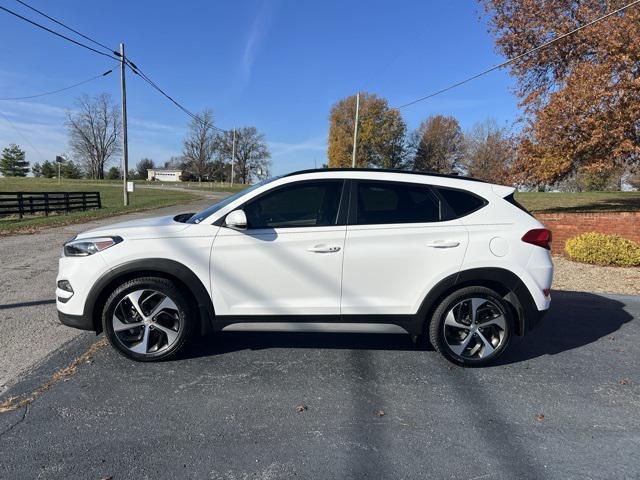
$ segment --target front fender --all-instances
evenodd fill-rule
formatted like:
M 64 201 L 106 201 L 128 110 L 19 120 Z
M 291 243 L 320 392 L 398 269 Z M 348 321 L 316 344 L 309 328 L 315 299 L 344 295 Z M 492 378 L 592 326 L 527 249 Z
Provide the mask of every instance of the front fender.
M 99 333 L 102 329 L 101 322 L 101 310 L 108 296 L 116 286 L 131 278 L 146 276 L 161 276 L 177 280 L 183 284 L 196 301 L 196 305 L 200 318 L 200 330 L 202 334 L 211 332 L 211 324 L 215 313 L 210 293 L 195 273 L 184 265 L 176 261 L 163 258 L 149 258 L 126 262 L 115 267 L 106 272 L 94 283 L 86 299 L 84 309 L 84 317 L 92 319 L 94 330 Z

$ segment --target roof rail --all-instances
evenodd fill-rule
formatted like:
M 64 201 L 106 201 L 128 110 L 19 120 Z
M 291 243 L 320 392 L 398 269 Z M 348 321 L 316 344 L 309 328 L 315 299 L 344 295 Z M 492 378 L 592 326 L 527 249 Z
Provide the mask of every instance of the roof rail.
M 488 183 L 482 180 L 470 177 L 463 176 L 455 174 L 448 174 L 414 171 L 409 170 L 391 169 L 369 168 L 321 168 L 319 169 L 310 169 L 297 171 L 282 175 L 285 177 L 310 173 L 316 173 L 342 171 L 371 172 L 391 173 L 408 174 L 426 176 L 449 178 L 479 182 L 484 183 Z

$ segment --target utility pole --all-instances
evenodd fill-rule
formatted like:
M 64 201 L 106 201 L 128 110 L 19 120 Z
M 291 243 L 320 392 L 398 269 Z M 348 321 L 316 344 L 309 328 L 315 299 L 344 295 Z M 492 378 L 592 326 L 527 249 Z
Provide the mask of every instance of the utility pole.
M 127 185 L 128 165 L 128 149 L 127 126 L 126 92 L 125 71 L 126 67 L 125 58 L 125 50 L 124 43 L 120 43 L 120 68 L 121 88 L 122 110 L 122 121 L 123 159 L 122 171 L 123 179 L 123 194 L 124 206 L 128 206 L 129 202 Z
M 231 186 L 233 186 L 234 180 L 234 163 L 235 159 L 236 141 L 236 131 L 234 127 L 233 132 L 232 148 L 231 169 Z
M 358 127 L 359 117 L 359 113 L 360 93 L 357 93 L 356 98 L 356 105 L 355 122 L 353 142 L 352 157 L 352 168 L 356 168 L 356 159 L 357 141 Z

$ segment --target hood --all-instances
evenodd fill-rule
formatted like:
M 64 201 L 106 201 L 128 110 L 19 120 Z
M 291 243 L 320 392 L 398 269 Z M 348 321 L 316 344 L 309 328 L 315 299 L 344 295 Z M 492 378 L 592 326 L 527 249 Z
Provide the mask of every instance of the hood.
M 99 227 L 81 233 L 75 238 L 87 238 L 101 236 L 112 236 L 116 235 L 125 238 L 154 238 L 162 236 L 170 236 L 189 227 L 191 225 L 184 223 L 184 215 L 178 215 L 176 216 L 167 216 L 147 218 L 133 220 Z

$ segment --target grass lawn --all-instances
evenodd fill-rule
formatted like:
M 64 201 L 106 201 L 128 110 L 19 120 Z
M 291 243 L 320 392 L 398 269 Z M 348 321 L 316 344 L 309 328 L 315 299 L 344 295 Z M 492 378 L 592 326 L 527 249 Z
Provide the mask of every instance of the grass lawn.
M 564 192 L 517 192 L 516 197 L 517 201 L 532 212 L 592 212 L 615 211 L 640 211 L 640 192 L 582 192 L 578 193 Z
M 134 180 L 134 182 L 137 186 L 142 185 L 146 187 L 166 188 L 164 187 L 179 188 L 190 190 L 196 189 L 200 191 L 215 192 L 227 192 L 234 193 L 245 189 L 250 185 L 234 183 L 234 185 L 230 185 L 229 183 L 215 182 L 178 182 L 174 183 L 170 182 L 152 182 L 145 180 Z M 68 180 L 66 181 L 80 182 L 87 184 L 93 184 L 102 185 L 107 184 L 122 185 L 121 180 L 86 180 Z
M 130 204 L 127 208 L 122 205 L 123 199 L 122 184 L 118 182 L 90 180 L 69 180 L 65 179 L 59 184 L 57 179 L 33 178 L 0 178 L 0 192 L 27 191 L 100 191 L 103 208 L 98 210 L 79 211 L 68 214 L 50 214 L 47 218 L 43 215 L 25 216 L 22 220 L 15 217 L 0 217 L 0 235 L 14 233 L 31 232 L 45 227 L 79 223 L 105 217 L 190 202 L 202 197 L 196 193 L 167 189 L 157 189 L 137 188 L 134 194 L 130 194 Z

